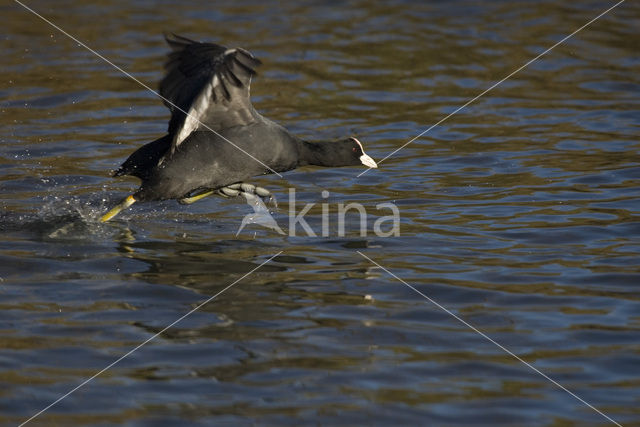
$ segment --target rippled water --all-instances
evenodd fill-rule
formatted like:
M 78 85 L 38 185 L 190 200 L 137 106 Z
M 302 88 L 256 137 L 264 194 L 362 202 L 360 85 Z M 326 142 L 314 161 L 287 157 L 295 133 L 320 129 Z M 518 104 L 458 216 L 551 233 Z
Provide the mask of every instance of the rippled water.
M 172 201 L 135 205 L 110 224 L 98 224 L 97 217 L 138 185 L 135 179 L 113 179 L 108 176 L 132 150 L 164 133 L 168 113 L 153 95 L 15 3 L 1 6 L 4 28 L 0 74 L 0 229 L 3 235 L 0 256 L 0 422 L 10 425 L 22 422 L 237 280 L 235 285 L 33 420 L 34 425 L 206 425 L 219 424 L 608 425 L 608 420 L 454 318 L 455 314 L 623 425 L 640 425 L 640 242 L 639 195 L 640 55 L 638 50 L 639 6 L 630 0 L 359 178 L 362 168 L 303 169 L 254 181 L 273 190 L 280 203 L 273 217 L 284 227 L 288 222 L 288 190 L 295 187 L 297 204 L 316 203 L 305 218 L 316 233 L 321 234 L 323 201 L 334 219 L 337 203 L 361 202 L 370 214 L 366 237 L 359 234 L 357 217 L 351 214 L 344 237 L 331 221 L 329 237 L 283 236 L 254 224 L 235 235 L 243 217 L 253 211 L 242 200 L 211 197 L 186 207 Z M 135 2 L 54 3 L 37 0 L 27 4 L 153 88 L 162 76 L 163 30 L 249 49 L 265 62 L 251 90 L 259 111 L 309 140 L 357 135 L 378 161 L 614 3 L 483 2 L 297 3 L 277 7 L 248 2 Z M 389 213 L 376 210 L 376 203 L 396 203 L 401 213 L 400 237 L 378 237 L 372 232 L 373 220 Z M 360 255 L 359 251 L 438 303 L 438 307 Z M 277 257 L 243 279 L 246 274 L 279 252 Z

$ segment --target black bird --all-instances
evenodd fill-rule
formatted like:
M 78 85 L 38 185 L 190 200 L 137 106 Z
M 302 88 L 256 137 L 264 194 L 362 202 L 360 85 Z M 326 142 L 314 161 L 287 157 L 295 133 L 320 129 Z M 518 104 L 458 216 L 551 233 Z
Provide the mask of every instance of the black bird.
M 139 177 L 142 182 L 139 190 L 127 197 L 102 217 L 101 221 L 106 222 L 137 201 L 176 199 L 182 203 L 191 203 L 216 192 L 222 195 L 236 195 L 243 191 L 264 196 L 269 195 L 268 190 L 243 182 L 255 176 L 292 170 L 299 166 L 310 165 L 330 167 L 362 164 L 371 168 L 377 168 L 375 161 L 365 153 L 362 144 L 354 137 L 334 142 L 307 142 L 291 134 L 282 126 L 260 115 L 250 102 L 250 82 L 261 62 L 250 53 L 242 48 L 231 49 L 212 43 L 201 43 L 173 34 L 165 37 L 172 50 L 165 65 L 166 74 L 160 83 L 160 94 L 171 113 L 168 134 L 135 150 L 113 176 L 129 175 Z

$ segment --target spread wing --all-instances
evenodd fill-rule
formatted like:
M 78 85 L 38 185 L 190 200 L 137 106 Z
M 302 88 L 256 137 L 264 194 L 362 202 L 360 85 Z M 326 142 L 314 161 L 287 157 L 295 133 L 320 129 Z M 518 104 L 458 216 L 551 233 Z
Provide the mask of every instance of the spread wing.
M 168 133 L 172 136 L 171 153 L 183 142 L 191 132 L 201 128 L 216 131 L 235 126 L 248 124 L 259 118 L 250 101 L 250 84 L 252 76 L 256 75 L 255 68 L 262 63 L 246 50 L 239 48 L 231 49 L 215 44 L 198 42 L 173 34 L 165 37 L 172 50 L 165 65 L 166 73 L 160 84 L 160 94 L 166 99 L 164 103 L 171 111 Z

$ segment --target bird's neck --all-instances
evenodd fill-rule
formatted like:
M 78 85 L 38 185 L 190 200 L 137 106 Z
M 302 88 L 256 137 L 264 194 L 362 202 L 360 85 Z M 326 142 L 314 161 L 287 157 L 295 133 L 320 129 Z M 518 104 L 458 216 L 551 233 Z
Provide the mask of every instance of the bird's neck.
M 332 166 L 331 160 L 332 148 L 335 148 L 335 142 L 329 141 L 323 141 L 311 142 L 300 140 L 298 141 L 299 153 L 299 160 L 298 165 L 301 166 L 307 165 L 322 166 Z

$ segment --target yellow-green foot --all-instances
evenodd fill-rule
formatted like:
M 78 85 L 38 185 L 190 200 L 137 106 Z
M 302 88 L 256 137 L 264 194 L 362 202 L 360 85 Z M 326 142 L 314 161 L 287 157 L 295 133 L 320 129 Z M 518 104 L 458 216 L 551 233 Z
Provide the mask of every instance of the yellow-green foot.
M 236 183 L 214 190 L 206 190 L 188 197 L 177 200 L 182 204 L 190 204 L 195 202 L 214 193 L 224 197 L 235 197 L 241 194 L 248 194 L 260 196 L 260 197 L 275 200 L 271 192 L 265 188 L 246 183 Z
M 100 220 L 102 222 L 106 222 L 114 217 L 123 210 L 129 207 L 136 202 L 136 200 L 133 195 L 129 195 L 124 199 L 117 205 L 101 217 Z
M 201 193 L 199 193 L 193 196 L 182 198 L 177 201 L 181 204 L 191 204 L 214 193 L 214 190 L 209 190 Z

